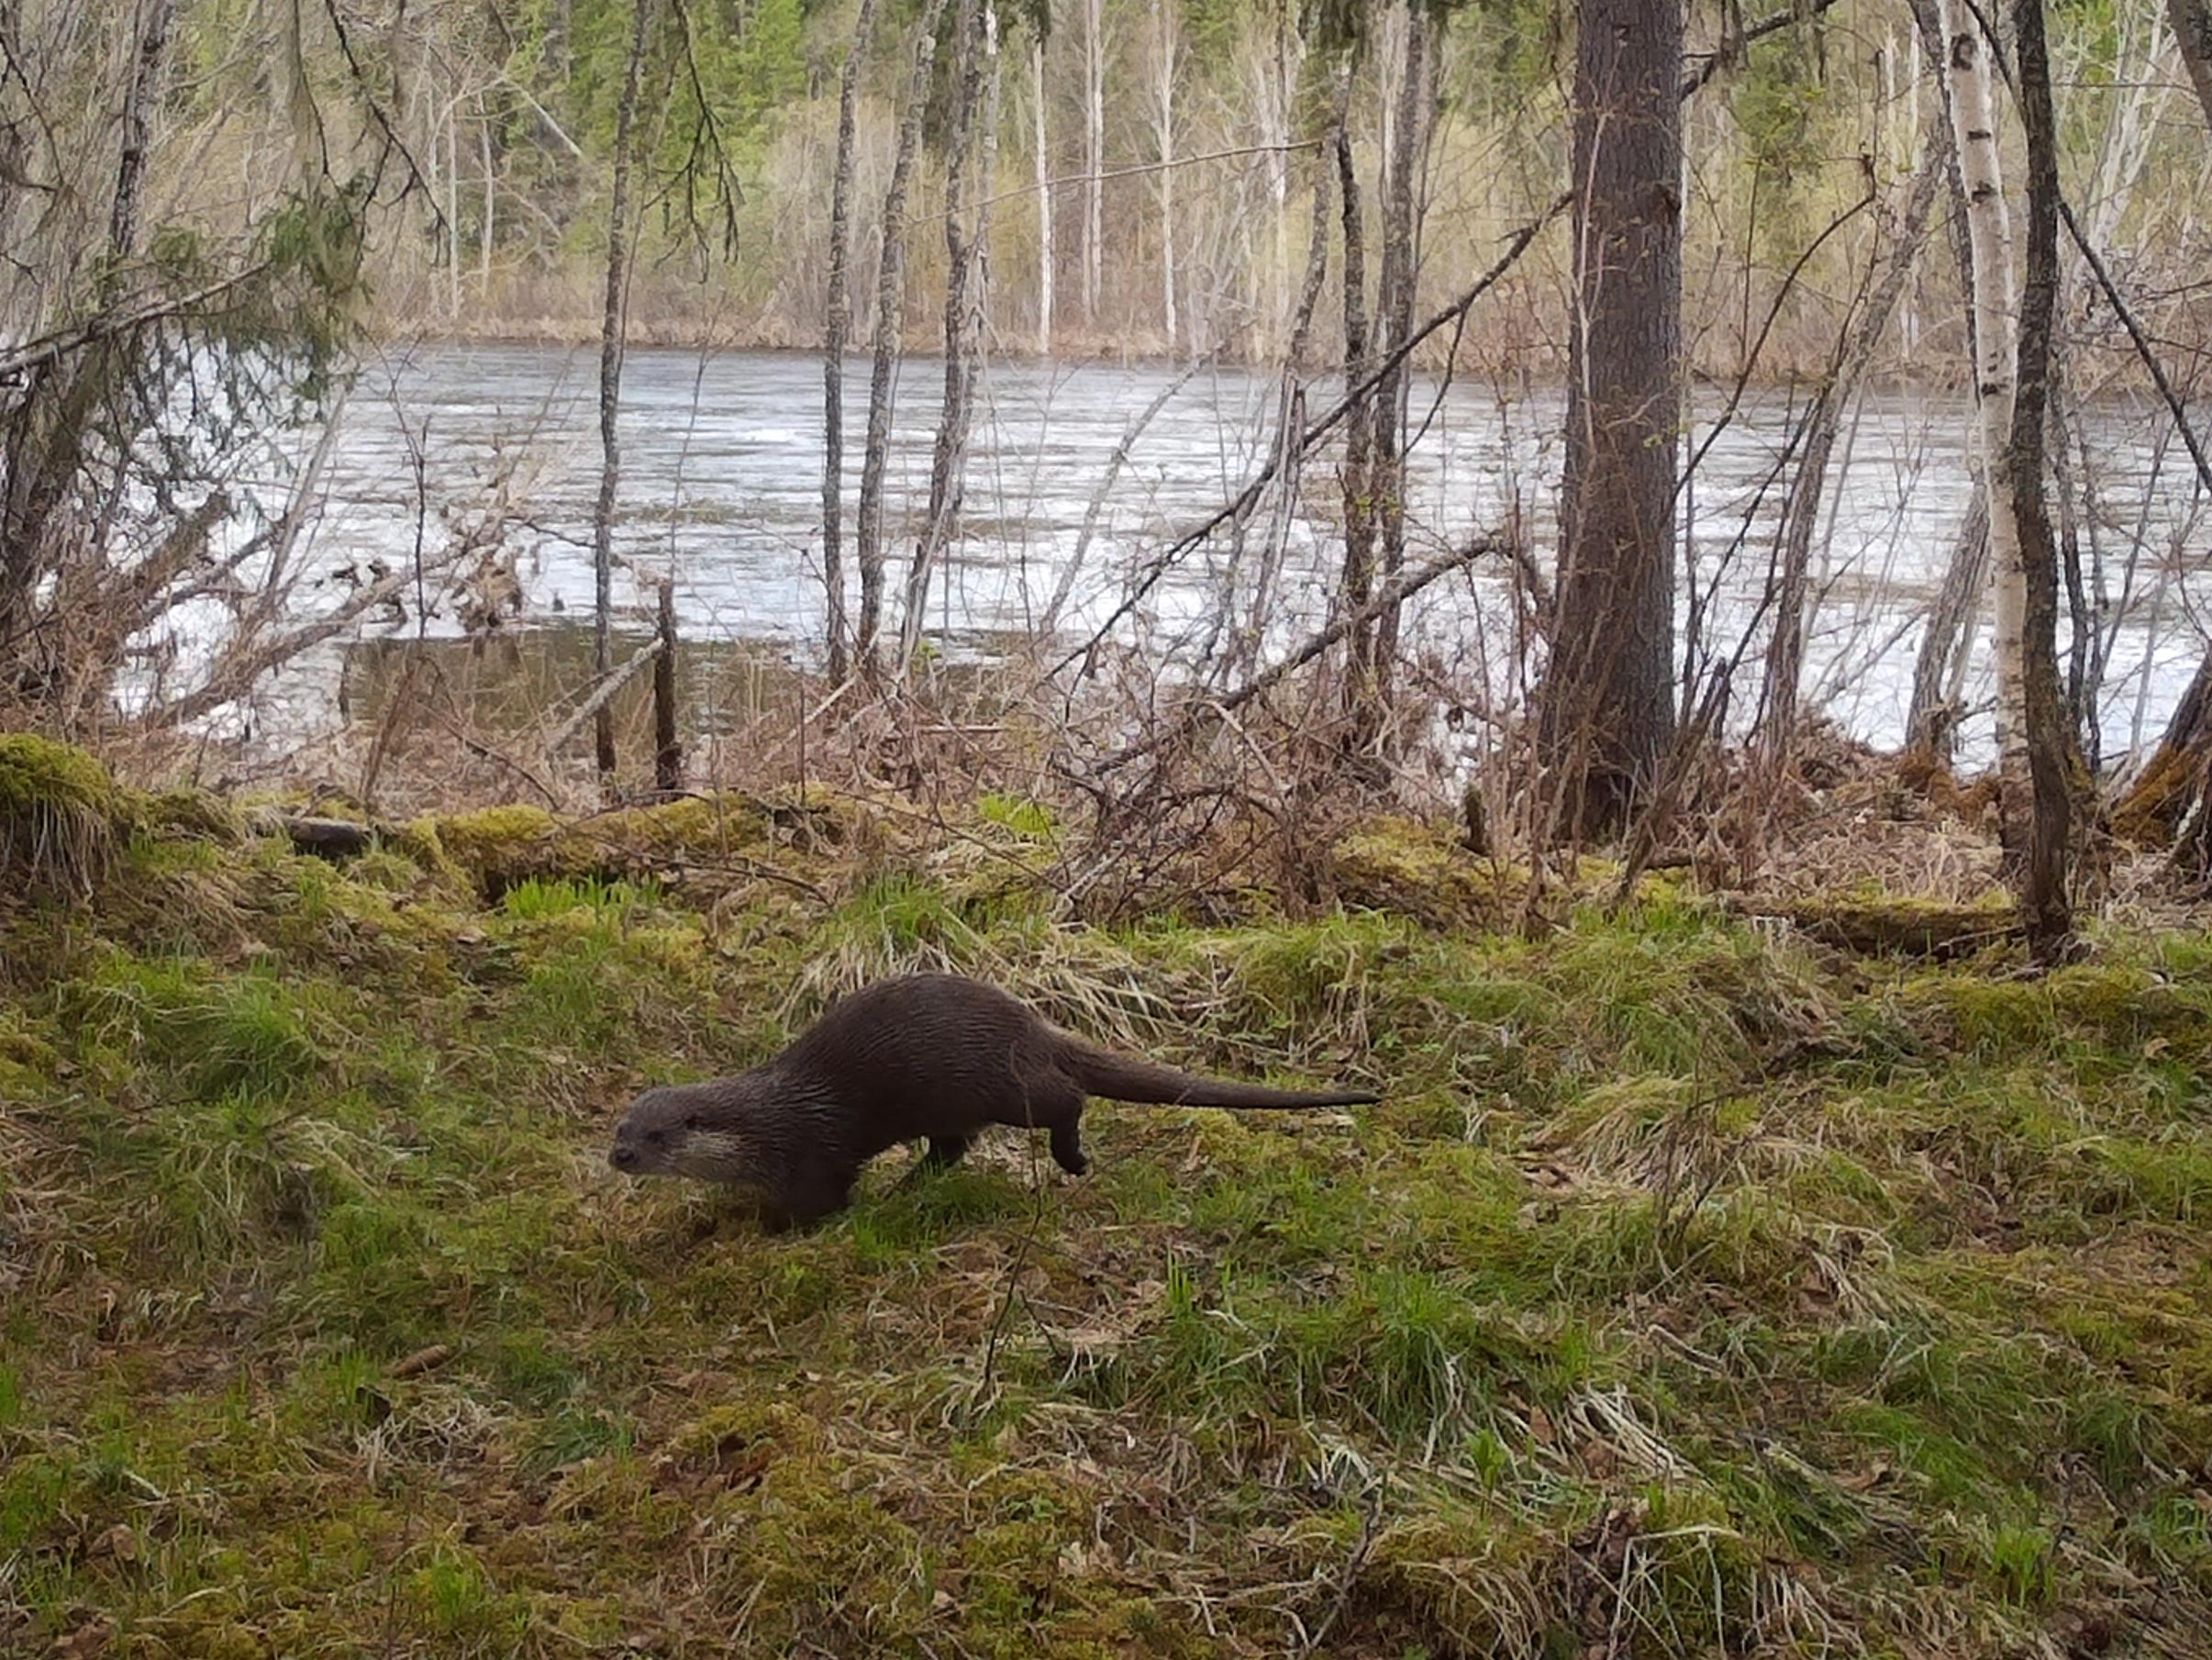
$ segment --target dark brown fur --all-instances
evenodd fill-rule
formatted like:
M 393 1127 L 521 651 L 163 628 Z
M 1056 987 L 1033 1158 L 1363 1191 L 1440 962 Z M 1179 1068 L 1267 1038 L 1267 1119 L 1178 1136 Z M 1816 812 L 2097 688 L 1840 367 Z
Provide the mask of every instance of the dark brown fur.
M 716 1081 L 649 1089 L 638 1097 L 617 1128 L 609 1161 L 632 1175 L 681 1175 L 749 1188 L 772 1227 L 806 1223 L 842 1208 L 864 1163 L 897 1142 L 928 1140 L 925 1165 L 940 1169 L 959 1162 L 979 1131 L 991 1125 L 1047 1128 L 1054 1162 L 1075 1176 L 1089 1167 L 1080 1142 L 1079 1118 L 1089 1095 L 1135 1102 L 1234 1108 L 1300 1108 L 1371 1103 L 1379 1097 L 1361 1090 L 1289 1091 L 1195 1076 L 1153 1062 L 1110 1053 L 1045 1021 L 1017 999 L 989 986 L 952 975 L 917 975 L 877 982 L 837 1002 L 785 1051 L 745 1073 Z

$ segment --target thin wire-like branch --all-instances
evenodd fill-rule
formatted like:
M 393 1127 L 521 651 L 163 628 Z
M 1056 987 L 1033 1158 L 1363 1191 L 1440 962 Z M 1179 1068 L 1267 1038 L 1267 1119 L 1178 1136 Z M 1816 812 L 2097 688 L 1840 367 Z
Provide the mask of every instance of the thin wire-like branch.
M 1427 339 L 1464 314 L 1485 293 L 1505 276 L 1541 230 L 1573 204 L 1572 193 L 1558 197 L 1542 214 L 1517 231 L 1497 261 L 1464 294 L 1427 320 L 1347 392 L 1329 410 L 1308 426 L 1293 444 L 1271 447 L 1269 458 L 1238 495 L 1194 529 L 1182 536 L 1155 560 L 1144 578 L 1084 644 L 1065 656 L 1050 671 L 1054 676 L 1092 655 L 1116 625 L 1128 617 L 1181 557 L 1205 542 L 1219 527 L 1249 512 L 1288 456 L 1302 457 L 1326 437 Z
M 1057 176 L 1039 183 L 1035 182 L 989 196 L 979 205 L 984 206 L 1051 191 L 1066 185 L 1143 176 L 1215 162 L 1264 154 L 1288 154 L 1317 148 L 1322 140 L 1311 139 L 1285 143 L 1245 146 L 1099 172 L 1095 174 L 1084 172 Z M 925 226 L 947 216 L 941 212 L 923 217 L 907 217 L 906 224 Z

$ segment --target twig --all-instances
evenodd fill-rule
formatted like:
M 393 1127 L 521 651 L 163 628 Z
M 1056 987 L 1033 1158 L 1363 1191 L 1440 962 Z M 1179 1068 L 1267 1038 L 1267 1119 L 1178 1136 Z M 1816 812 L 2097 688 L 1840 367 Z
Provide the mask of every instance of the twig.
M 1299 650 L 1220 699 L 1209 699 L 1188 709 L 1167 729 L 1106 759 L 1096 770 L 1101 774 L 1117 770 L 1180 738 L 1209 710 L 1228 715 L 1258 696 L 1387 609 L 1400 604 L 1439 578 L 1501 549 L 1493 539 L 1481 538 L 1458 551 L 1437 558 L 1387 584 L 1363 605 L 1318 632 Z
M 1831 9 L 1837 0 L 1813 0 L 1809 6 L 1795 0 L 1790 6 L 1742 28 L 1734 35 L 1724 37 L 1714 51 L 1706 55 L 1700 67 L 1684 77 L 1678 89 L 1680 97 L 1685 100 L 1712 81 L 1722 69 L 1740 61 L 1745 49 L 1759 39 Z
M 1306 1636 L 1296 1652 L 1298 1660 L 1304 1660 L 1317 1653 L 1344 1612 L 1377 1537 L 1383 1485 L 1379 1478 L 1370 1487 L 1359 1537 L 1337 1576 L 1336 1593 L 1329 1609 L 1315 1630 Z

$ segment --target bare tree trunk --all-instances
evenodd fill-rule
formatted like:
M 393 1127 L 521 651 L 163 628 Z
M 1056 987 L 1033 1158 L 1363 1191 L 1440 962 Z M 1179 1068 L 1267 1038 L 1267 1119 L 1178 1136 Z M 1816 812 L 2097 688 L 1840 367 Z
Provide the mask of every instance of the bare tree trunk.
M 1349 73 L 1340 70 L 1334 137 L 1344 250 L 1342 289 L 1345 377 L 1349 386 L 1363 386 L 1373 373 L 1374 352 L 1365 308 L 1366 261 L 1362 196 L 1348 126 Z M 1355 396 L 1347 414 L 1345 457 L 1341 475 L 1345 533 L 1343 605 L 1348 615 L 1362 616 L 1374 586 L 1374 524 L 1371 491 L 1373 448 L 1374 403 L 1371 395 Z M 1355 729 L 1373 702 L 1375 631 L 1371 619 L 1364 619 L 1349 633 L 1345 708 Z
M 495 168 L 491 119 L 484 115 L 478 124 L 483 179 L 483 215 L 479 242 L 479 277 L 480 301 L 488 300 L 491 290 L 495 236 Z
M 1942 760 L 1951 753 L 1973 619 L 1986 579 L 1989 543 L 1987 498 L 1978 473 L 1950 561 L 1917 653 L 1906 729 L 1906 749 Z
M 152 0 L 137 43 L 133 75 L 123 110 L 123 135 L 110 218 L 109 247 L 118 260 L 128 258 L 136 252 L 152 111 L 161 100 L 161 87 L 175 12 L 175 0 Z
M 613 526 L 618 494 L 620 464 L 618 418 L 625 348 L 630 173 L 637 106 L 652 0 L 633 0 L 632 35 L 617 110 L 601 338 L 599 418 L 604 463 L 595 512 L 595 677 L 602 684 L 613 671 L 611 623 Z M 595 718 L 595 759 L 603 793 L 611 793 L 617 761 L 611 706 L 602 705 Z
M 448 295 L 449 316 L 457 318 L 461 306 L 460 203 L 460 170 L 458 139 L 458 99 L 448 100 L 445 119 L 447 152 L 447 213 Z
M 1172 355 L 1177 351 L 1180 336 L 1178 315 L 1173 183 L 1175 154 L 1173 111 L 1175 68 L 1178 46 L 1176 31 L 1177 0 L 1155 0 L 1156 56 L 1154 95 L 1154 128 L 1160 164 L 1156 174 L 1161 228 L 1161 266 L 1163 329 L 1167 351 Z
M 1290 6 L 1284 4 L 1274 8 L 1270 141 L 1280 149 L 1269 161 L 1269 186 L 1272 204 L 1273 296 L 1269 319 L 1271 332 L 1281 326 L 1286 301 L 1287 264 L 1292 232 L 1289 210 L 1290 157 L 1288 153 L 1296 81 Z
M 1055 265 L 1055 212 L 1049 180 L 1050 175 L 1047 122 L 1047 88 L 1044 39 L 1040 34 L 1034 41 L 1032 50 L 1034 135 L 1033 140 L 1039 220 L 1038 298 L 1036 349 L 1040 355 L 1050 355 L 1052 346 Z
M 1551 660 L 1538 692 L 1539 745 L 1546 776 L 1546 832 L 1590 838 L 1620 830 L 1652 790 L 1674 731 L 1673 598 L 1681 353 L 1681 128 L 1682 13 L 1676 0 L 1580 0 L 1574 89 L 1574 310 L 1570 328 L 1570 384 L 1562 514 L 1562 546 Z
M 1939 0 L 1947 44 L 1949 110 L 1967 195 L 1977 363 L 1977 456 L 1988 505 L 1989 563 L 1995 604 L 1998 742 L 2003 804 L 2001 818 L 2006 851 L 2017 858 L 2026 852 L 2026 812 L 2031 798 L 2025 682 L 2023 675 L 2026 596 L 2011 439 L 2015 425 L 2018 347 L 2014 311 L 2013 242 L 2009 208 L 2001 180 L 1992 55 L 1975 17 L 1962 0 Z
M 2069 883 L 2076 788 L 2083 774 L 2077 743 L 2069 724 L 2055 649 L 2059 598 L 2058 555 L 2044 492 L 2053 327 L 2058 294 L 2058 144 L 2043 0 L 2016 0 L 2019 102 L 2026 141 L 2028 179 L 2027 263 L 2020 307 L 2018 379 L 2009 444 L 2022 596 L 2022 710 L 2031 791 L 2021 894 L 2023 919 L 2031 947 L 2042 961 L 2056 960 L 2070 949 L 2074 926 Z
M 1105 70 L 1104 0 L 1084 0 L 1084 144 L 1085 203 L 1082 297 L 1085 329 L 1095 329 L 1103 267 L 1104 73 Z
M 1417 184 L 1427 139 L 1433 77 L 1430 13 L 1425 5 L 1407 6 L 1402 77 L 1397 92 L 1389 158 L 1376 325 L 1376 352 L 1393 353 L 1413 329 L 1418 234 Z M 1380 574 L 1386 585 L 1403 569 L 1406 533 L 1404 454 L 1410 362 L 1399 362 L 1384 375 L 1375 393 L 1374 456 L 1371 490 L 1381 520 Z M 1375 627 L 1370 731 L 1361 733 L 1362 742 L 1371 741 L 1389 698 L 1401 618 L 1395 607 L 1382 611 Z
M 915 153 L 918 146 L 943 0 L 927 0 L 910 41 L 911 64 L 906 100 L 884 204 L 868 424 L 855 535 L 862 593 L 856 648 L 861 670 L 871 674 L 877 669 L 877 637 L 881 620 L 885 557 L 882 527 L 884 485 L 893 419 L 892 377 L 901 349 L 904 294 L 906 209 Z
M 987 0 L 961 0 L 954 25 L 959 51 L 947 152 L 944 229 L 948 260 L 943 319 L 944 360 L 940 414 L 935 439 L 928 512 L 907 578 L 897 659 L 902 671 L 918 644 L 925 618 L 930 573 L 953 533 L 960 506 L 978 331 L 970 289 L 976 248 L 969 221 L 970 157 L 987 55 L 995 72 L 995 16 Z M 988 195 L 988 177 L 977 195 Z
M 850 208 L 859 72 L 872 36 L 876 0 L 860 0 L 851 46 L 841 72 L 824 337 L 825 429 L 822 560 L 827 596 L 828 667 L 831 680 L 841 683 L 850 672 L 841 529 L 843 371 L 850 329 Z
M 1887 264 L 1807 418 L 1803 450 L 1784 509 L 1773 630 L 1765 673 L 1766 759 L 1769 773 L 1776 775 L 1786 762 L 1796 722 L 1806 631 L 1806 607 L 1813 537 L 1819 518 L 1829 462 L 1846 409 L 1856 400 L 1861 383 L 1900 299 L 1923 241 L 1946 168 L 1941 150 L 1932 143 L 1912 184 Z
M 1301 439 L 1306 423 L 1302 367 L 1326 271 L 1328 239 L 1328 184 L 1333 134 L 1324 137 L 1315 175 L 1306 265 L 1286 342 L 1278 406 L 1276 498 L 1243 639 L 1248 669 L 1255 661 L 1272 607 L 1274 592 L 1285 557 L 1290 526 L 1297 503 L 1301 481 Z
M 2114 828 L 2140 841 L 2173 834 L 2212 789 L 2212 649 L 2207 650 L 2151 759 L 2113 810 Z M 2169 19 L 2207 127 L 2212 128 L 2212 0 L 2167 0 Z
M 683 758 L 677 711 L 677 637 L 672 579 L 663 577 L 658 586 L 658 651 L 654 657 L 655 787 L 661 795 L 672 795 L 682 789 Z

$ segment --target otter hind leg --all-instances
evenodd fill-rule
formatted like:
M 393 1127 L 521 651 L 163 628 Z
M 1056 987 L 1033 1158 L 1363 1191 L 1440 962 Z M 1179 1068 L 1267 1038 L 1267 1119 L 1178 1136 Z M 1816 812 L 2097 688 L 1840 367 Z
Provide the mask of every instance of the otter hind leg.
M 946 1169 L 961 1163 L 976 1138 L 972 1134 L 935 1135 L 929 1138 L 928 1149 L 917 1167 L 934 1171 Z
M 1081 1177 L 1090 1169 L 1090 1162 L 1081 1145 L 1079 1115 L 1071 1115 L 1051 1124 L 1050 1131 L 1050 1143 L 1051 1155 L 1057 1164 L 1070 1175 Z

